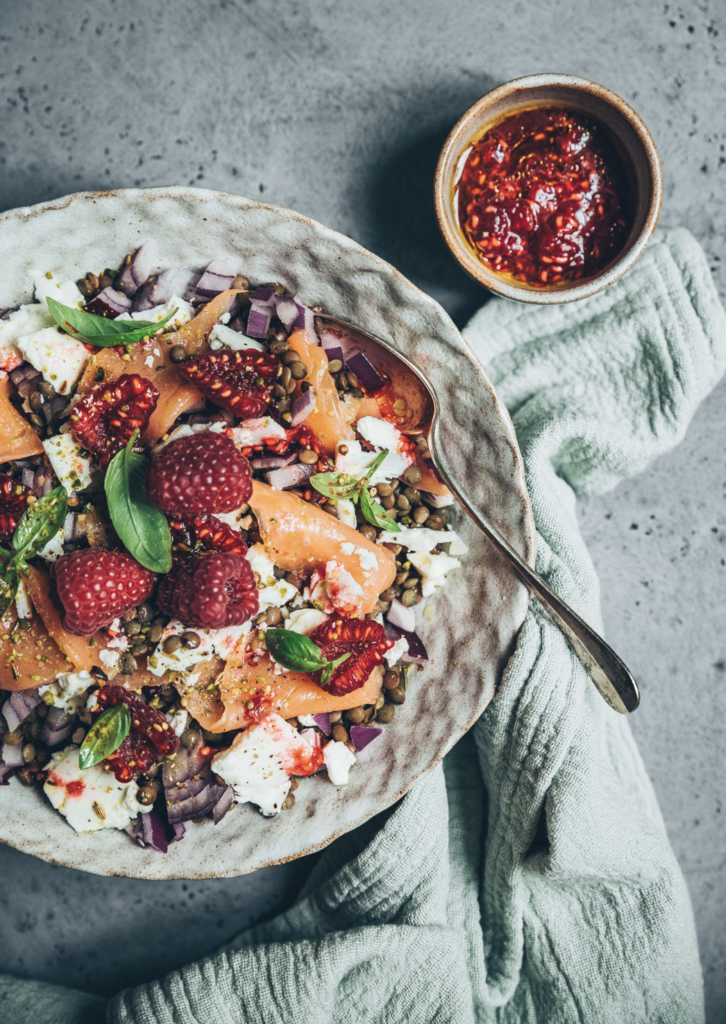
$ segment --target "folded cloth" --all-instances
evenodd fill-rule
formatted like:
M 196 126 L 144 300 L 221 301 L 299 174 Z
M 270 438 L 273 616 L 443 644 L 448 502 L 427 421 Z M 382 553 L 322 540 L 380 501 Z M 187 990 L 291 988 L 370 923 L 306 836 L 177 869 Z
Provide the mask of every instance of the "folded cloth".
M 105 1008 L 109 1024 L 366 1024 L 469 1024 L 475 1022 L 570 1024 L 693 1024 L 703 1019 L 701 979 L 690 900 L 627 722 L 604 704 L 563 638 L 533 601 L 496 698 L 468 736 L 390 812 L 338 840 L 321 856 L 295 906 L 271 922 L 247 931 L 216 953 L 157 982 L 119 993 Z M 537 569 L 580 614 L 601 629 L 598 582 L 575 519 L 575 492 L 598 492 L 637 472 L 680 440 L 697 405 L 714 385 L 726 366 L 726 323 L 702 251 L 686 230 L 660 232 L 635 268 L 621 281 L 588 301 L 542 308 L 493 299 L 475 316 L 463 334 L 485 365 L 511 413 L 524 457 L 538 534 Z M 2 1024 L 38 1019 L 37 1006 L 53 992 L 53 1010 L 42 1020 L 62 1024 L 104 1019 L 102 1002 L 60 989 L 0 978 Z

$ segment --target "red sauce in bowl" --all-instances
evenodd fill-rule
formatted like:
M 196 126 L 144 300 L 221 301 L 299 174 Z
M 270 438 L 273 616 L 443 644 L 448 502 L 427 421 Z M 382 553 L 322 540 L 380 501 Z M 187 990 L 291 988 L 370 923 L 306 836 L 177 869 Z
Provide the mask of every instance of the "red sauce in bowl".
M 624 166 L 597 123 L 579 112 L 556 107 L 542 106 L 515 112 L 491 128 L 470 148 L 457 188 L 459 226 L 480 259 L 492 271 L 508 274 L 533 286 L 546 287 L 596 274 L 616 256 L 626 240 L 630 222 L 627 206 L 627 181 Z

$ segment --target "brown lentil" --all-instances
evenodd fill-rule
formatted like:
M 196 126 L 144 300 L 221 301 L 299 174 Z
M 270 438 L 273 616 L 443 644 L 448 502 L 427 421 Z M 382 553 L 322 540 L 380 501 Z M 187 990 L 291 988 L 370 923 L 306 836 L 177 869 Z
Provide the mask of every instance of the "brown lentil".
M 399 686 L 391 690 L 387 691 L 386 697 L 387 701 L 396 705 L 402 705 L 405 701 L 405 692 L 401 686 Z
M 393 705 L 389 703 L 384 703 L 384 705 L 378 709 L 376 719 L 379 722 L 383 724 L 387 724 L 391 722 L 395 714 L 395 709 Z
M 290 791 L 285 798 L 281 806 L 281 810 L 287 810 L 292 809 L 295 803 L 295 798 L 294 794 Z
M 401 602 L 406 607 L 411 607 L 419 603 L 422 599 L 422 594 L 414 589 L 405 589 L 401 597 Z
M 399 494 L 395 501 L 395 505 L 400 511 L 405 513 L 409 512 L 411 507 L 408 498 L 403 494 Z
M 291 370 L 289 366 L 283 366 L 280 374 L 278 379 L 282 387 L 287 388 L 287 386 L 290 382 L 292 378 L 292 374 Z
M 201 639 L 197 633 L 192 631 L 186 631 L 181 636 L 181 642 L 185 649 L 196 650 L 201 644 Z
M 382 496 L 381 501 L 382 506 L 386 509 L 390 510 L 394 508 L 396 504 L 396 499 L 392 493 L 388 495 Z M 379 495 L 380 493 L 380 487 L 379 489 Z
M 35 747 L 32 743 L 28 743 L 23 746 L 22 751 L 22 756 L 25 763 L 30 763 L 35 759 L 36 751 Z
M 333 729 L 332 732 L 333 739 L 338 742 L 347 742 L 349 738 L 347 731 L 342 725 L 336 724 Z
M 363 536 L 372 541 L 375 541 L 377 537 L 377 533 L 375 528 L 370 524 L 365 524 L 360 527 L 359 531 Z
M 182 647 L 182 640 L 178 635 L 173 635 L 166 638 L 162 646 L 163 652 L 167 654 L 173 654 Z
M 153 619 L 154 611 L 152 606 L 148 603 L 144 602 L 135 609 L 136 616 L 142 624 L 148 624 Z
M 421 495 L 419 491 L 412 487 L 408 486 L 404 488 L 403 493 L 412 505 L 419 503 L 421 499 Z
M 173 345 L 169 353 L 169 358 L 174 363 L 181 363 L 187 360 L 187 351 L 182 345 Z
M 290 780 L 290 792 L 294 792 L 298 788 L 299 784 L 299 779 L 293 775 Z
M 137 797 L 138 802 L 145 806 L 149 806 L 153 804 L 157 797 L 157 792 L 155 788 L 149 785 L 145 785 L 138 790 Z
M 311 465 L 318 461 L 318 454 L 311 449 L 303 449 L 299 455 L 299 461 L 304 464 Z
M 400 676 L 398 671 L 393 669 L 386 671 L 383 681 L 383 687 L 387 690 L 392 690 L 396 688 L 400 685 Z
M 330 374 L 335 374 L 339 373 L 343 369 L 343 365 L 342 361 L 338 359 L 334 359 L 329 362 L 328 366 L 328 370 Z
M 144 640 L 133 645 L 130 650 L 130 654 L 136 658 L 148 655 L 151 649 L 150 645 Z
M 138 666 L 136 660 L 132 654 L 126 653 L 120 658 L 119 667 L 120 672 L 125 675 L 132 675 L 137 670 Z
M 409 484 L 413 485 L 419 482 L 421 478 L 421 472 L 418 466 L 412 465 L 405 470 L 403 474 L 403 479 Z
M 162 623 L 154 622 L 150 627 L 148 634 L 149 641 L 155 644 L 159 642 L 163 634 L 164 627 Z
M 414 510 L 413 517 L 414 522 L 420 525 L 426 522 L 430 515 L 429 509 L 425 505 L 421 505 Z
M 434 514 L 429 516 L 427 523 L 428 528 L 439 531 L 444 529 L 444 522 L 442 517 L 438 514 Z
M 287 384 L 286 389 L 286 393 L 288 396 L 293 394 L 295 392 L 297 385 L 296 381 L 291 379 L 289 383 Z
M 285 336 L 281 337 L 279 332 L 273 339 L 269 345 L 271 353 L 281 355 L 289 350 L 289 344 Z
M 307 368 L 302 361 L 296 361 L 288 364 L 289 369 L 293 379 L 297 381 L 303 380 L 307 375 Z
M 365 716 L 364 708 L 360 707 L 356 707 L 347 711 L 344 716 L 349 723 L 356 724 L 360 724 L 363 720 Z
M 334 724 L 340 721 L 342 717 L 342 712 L 338 711 L 330 712 L 330 724 Z
M 23 738 L 22 730 L 14 730 L 4 734 L 4 742 L 11 746 L 17 746 L 22 742 Z
M 380 595 L 380 600 L 387 602 L 393 601 L 393 600 L 401 595 L 401 588 L 394 585 L 383 591 Z
M 142 629 L 142 624 L 136 619 L 124 623 L 124 630 L 125 634 L 130 637 L 138 635 Z
M 269 607 L 266 612 L 266 623 L 270 626 L 276 626 L 282 621 L 282 613 L 278 607 Z
M 201 735 L 198 730 L 190 729 L 185 729 L 180 738 L 181 745 L 185 747 L 185 749 L 193 749 L 201 740 Z

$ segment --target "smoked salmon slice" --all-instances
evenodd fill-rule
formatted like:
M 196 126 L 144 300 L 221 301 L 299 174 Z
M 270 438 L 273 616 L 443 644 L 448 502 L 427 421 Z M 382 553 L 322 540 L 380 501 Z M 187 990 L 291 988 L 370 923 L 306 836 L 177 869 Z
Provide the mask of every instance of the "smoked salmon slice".
M 69 661 L 49 635 L 39 615 L 35 612 L 30 620 L 25 620 L 21 628 L 13 608 L 0 627 L 0 690 L 23 690 L 38 687 L 53 680 L 58 674 L 74 671 L 74 665 Z
M 41 442 L 38 436 L 22 415 L 15 409 L 10 400 L 12 386 L 9 378 L 5 377 L 0 382 L 0 464 L 12 460 L 29 458 L 36 455 L 43 454 L 44 450 Z
M 290 348 L 297 352 L 308 371 L 308 381 L 314 386 L 317 396 L 316 409 L 305 419 L 305 425 L 311 429 L 326 450 L 332 452 L 340 440 L 353 440 L 355 433 L 346 421 L 345 411 L 339 399 L 334 380 L 328 370 L 328 358 L 324 349 L 317 345 L 306 330 L 297 330 L 288 337 Z

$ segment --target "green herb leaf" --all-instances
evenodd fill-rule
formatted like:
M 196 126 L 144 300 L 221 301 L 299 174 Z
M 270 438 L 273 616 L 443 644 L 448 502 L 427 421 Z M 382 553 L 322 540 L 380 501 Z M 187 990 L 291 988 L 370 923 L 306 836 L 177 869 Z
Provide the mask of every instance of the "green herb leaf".
M 16 598 L 19 587 L 19 574 L 17 569 L 14 564 L 10 563 L 5 565 L 0 572 L 0 621 L 4 618 Z
M 52 317 L 64 330 L 81 341 L 100 347 L 116 346 L 120 344 L 130 345 L 154 334 L 173 318 L 178 309 L 175 309 L 159 322 L 111 319 L 64 305 L 49 297 L 46 301 Z
M 360 481 L 361 485 L 365 485 L 371 478 L 377 469 L 381 466 L 389 452 L 389 449 L 383 449 L 378 455 L 372 464 L 368 468 L 367 472 Z
M 265 631 L 265 639 L 268 651 L 276 662 L 291 670 L 312 673 L 325 668 L 328 664 L 317 645 L 310 638 L 292 630 L 272 628 Z
M 357 480 L 342 482 L 347 480 L 343 474 L 335 472 L 315 474 L 309 478 L 310 484 L 320 493 L 328 497 L 338 500 L 356 500 L 361 481 Z
M 347 652 L 337 659 L 328 663 L 321 676 L 320 684 L 324 687 L 329 682 L 336 668 L 351 656 L 351 652 Z
M 138 434 L 136 430 L 125 448 L 114 457 L 109 466 L 105 479 L 105 490 L 107 497 L 110 518 L 121 540 L 131 555 L 142 565 L 153 572 L 168 573 L 172 565 L 171 547 L 172 539 L 167 520 L 163 513 L 149 502 L 145 487 L 145 478 L 148 462 L 146 458 L 132 450 Z
M 27 508 L 20 519 L 12 540 L 12 545 L 17 555 L 27 560 L 42 550 L 61 528 L 67 513 L 67 492 L 63 486 L 59 486 Z
M 81 769 L 87 769 L 97 764 L 114 752 L 118 748 L 129 733 L 131 725 L 131 715 L 128 707 L 124 702 L 104 710 L 87 734 L 79 750 L 79 765 Z
M 401 532 L 401 527 L 385 508 L 379 503 L 372 499 L 367 488 L 363 488 L 360 499 L 360 505 L 361 511 L 368 522 L 377 527 L 392 532 Z

